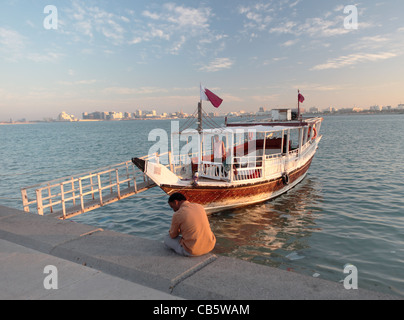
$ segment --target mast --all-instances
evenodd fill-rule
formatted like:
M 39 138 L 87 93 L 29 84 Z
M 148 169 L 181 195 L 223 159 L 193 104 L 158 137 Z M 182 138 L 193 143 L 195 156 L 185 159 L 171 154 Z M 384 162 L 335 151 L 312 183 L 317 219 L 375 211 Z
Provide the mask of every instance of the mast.
M 198 104 L 198 133 L 201 134 L 203 129 L 202 126 L 202 100 L 200 100 L 200 102 Z
M 297 119 L 300 120 L 300 99 L 299 94 L 300 96 L 300 91 L 298 88 L 298 112 Z
M 203 131 L 202 124 L 202 98 L 198 104 L 198 125 L 199 143 L 198 162 L 198 172 L 199 170 L 199 164 L 203 163 L 202 162 L 203 156 L 202 158 L 203 148 L 203 142 L 202 129 Z

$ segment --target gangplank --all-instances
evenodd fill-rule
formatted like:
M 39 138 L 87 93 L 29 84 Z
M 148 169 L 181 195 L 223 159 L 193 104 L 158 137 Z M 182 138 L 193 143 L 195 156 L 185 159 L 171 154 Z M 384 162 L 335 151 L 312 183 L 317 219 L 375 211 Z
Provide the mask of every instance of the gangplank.
M 90 172 L 65 177 L 27 187 L 22 188 L 21 192 L 24 210 L 26 212 L 30 212 L 30 208 L 34 207 L 39 215 L 48 215 L 56 217 L 60 219 L 67 219 L 123 199 L 147 190 L 157 185 L 134 165 L 132 161 L 125 162 L 94 170 Z

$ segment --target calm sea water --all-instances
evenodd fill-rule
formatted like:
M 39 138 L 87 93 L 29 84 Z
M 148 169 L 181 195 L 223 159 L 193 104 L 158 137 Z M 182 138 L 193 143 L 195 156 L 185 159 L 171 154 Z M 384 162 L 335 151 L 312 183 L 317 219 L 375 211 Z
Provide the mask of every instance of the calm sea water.
M 229 256 L 333 281 L 340 282 L 346 277 L 342 270 L 348 262 L 358 268 L 359 287 L 404 296 L 404 115 L 363 115 L 357 116 L 329 116 L 324 118 L 322 129 L 323 138 L 308 174 L 304 181 L 286 194 L 265 203 L 241 209 L 218 213 L 209 218 L 213 230 L 217 237 L 216 254 Z M 155 142 L 148 142 L 148 134 L 152 129 L 161 128 L 170 132 L 171 123 L 167 120 L 145 121 L 59 123 L 0 126 L 1 155 L 0 168 L 0 204 L 21 209 L 20 188 L 41 182 L 125 161 L 135 156 L 143 156 Z M 167 204 L 167 196 L 157 187 L 143 193 L 85 214 L 74 219 L 79 222 L 155 240 L 162 240 L 169 229 L 172 213 Z

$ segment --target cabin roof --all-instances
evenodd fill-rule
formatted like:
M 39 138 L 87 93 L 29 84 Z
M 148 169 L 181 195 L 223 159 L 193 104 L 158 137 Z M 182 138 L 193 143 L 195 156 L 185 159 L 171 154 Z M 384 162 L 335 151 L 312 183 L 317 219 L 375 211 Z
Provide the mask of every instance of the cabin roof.
M 230 134 L 244 132 L 249 132 L 253 131 L 258 132 L 273 132 L 285 130 L 292 128 L 290 126 L 285 126 L 279 125 L 275 126 L 255 125 L 244 126 L 240 125 L 242 126 L 237 126 L 225 127 L 209 129 L 203 129 L 203 134 L 211 135 L 218 134 Z M 189 134 L 198 134 L 197 130 L 193 129 L 186 129 L 180 133 Z M 297 128 L 302 126 L 294 126 L 293 128 Z
M 238 133 L 242 131 L 247 132 L 251 131 L 260 132 L 278 132 L 280 131 L 294 128 L 295 129 L 308 126 L 309 125 L 324 119 L 316 117 L 317 118 L 308 118 L 301 121 L 282 121 L 254 123 L 255 122 L 240 122 L 228 123 L 226 127 L 211 128 L 207 128 L 202 130 L 203 134 L 227 134 Z M 179 132 L 191 135 L 194 134 L 198 134 L 198 130 L 189 128 Z M 174 132 L 174 134 L 179 134 L 178 132 Z

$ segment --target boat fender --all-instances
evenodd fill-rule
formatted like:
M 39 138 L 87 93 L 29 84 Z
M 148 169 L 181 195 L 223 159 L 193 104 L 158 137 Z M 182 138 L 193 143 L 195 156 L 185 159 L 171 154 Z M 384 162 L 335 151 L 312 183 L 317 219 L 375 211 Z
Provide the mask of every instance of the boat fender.
M 199 177 L 199 173 L 198 172 L 195 172 L 194 176 L 193 174 L 193 180 L 192 185 L 196 187 L 197 186 L 198 186 Z
M 314 133 L 312 138 L 313 142 L 316 138 L 317 136 L 317 131 L 315 127 L 313 127 L 313 133 Z
M 289 175 L 286 173 L 285 172 L 282 176 L 282 180 L 285 185 L 288 185 L 289 183 Z

